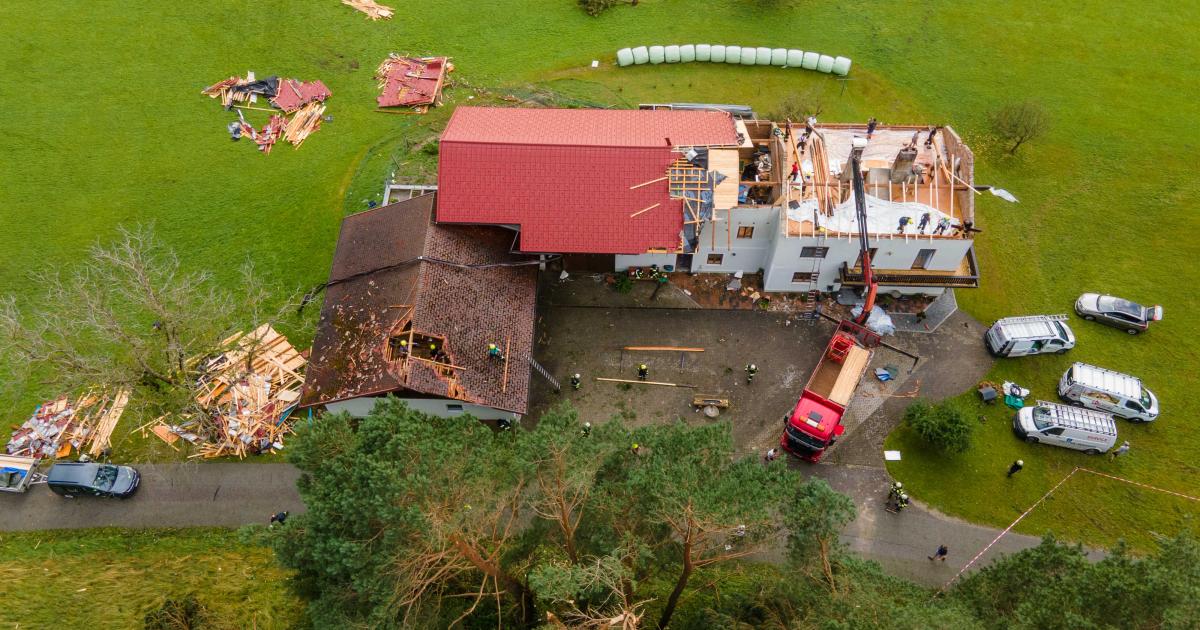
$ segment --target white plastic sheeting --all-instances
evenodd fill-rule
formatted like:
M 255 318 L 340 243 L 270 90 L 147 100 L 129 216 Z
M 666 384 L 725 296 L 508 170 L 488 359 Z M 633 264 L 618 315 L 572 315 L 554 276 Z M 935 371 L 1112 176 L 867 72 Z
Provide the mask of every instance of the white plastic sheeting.
M 918 235 L 917 226 L 923 214 L 930 213 L 930 220 L 924 233 L 930 235 L 940 219 L 944 218 L 951 219 L 949 215 L 923 203 L 909 202 L 889 201 L 867 194 L 867 231 L 874 234 L 883 233 L 897 233 L 900 217 L 910 217 L 911 221 L 904 231 L 908 235 Z M 835 207 L 832 217 L 821 217 L 821 225 L 831 230 L 854 233 L 858 231 L 858 222 L 854 196 L 852 192 L 848 199 Z M 811 217 L 811 210 L 807 216 Z
M 878 334 L 886 336 L 895 334 L 896 328 L 891 318 L 884 309 L 876 305 L 869 315 L 865 324 L 867 328 Z M 852 317 L 856 318 L 861 314 L 863 306 L 861 304 L 853 307 L 851 311 Z

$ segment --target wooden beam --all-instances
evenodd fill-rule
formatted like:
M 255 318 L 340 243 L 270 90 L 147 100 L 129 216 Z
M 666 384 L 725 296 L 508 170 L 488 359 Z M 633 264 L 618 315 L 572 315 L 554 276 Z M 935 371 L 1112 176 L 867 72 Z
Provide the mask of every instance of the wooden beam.
M 505 349 L 503 358 L 504 364 L 504 368 L 502 384 L 502 393 L 506 393 L 509 359 L 509 352 L 511 344 L 511 336 L 506 336 Z
M 704 352 L 705 348 L 690 347 L 656 346 L 625 346 L 622 350 L 633 351 L 670 351 L 693 352 Z
M 634 213 L 629 216 L 632 218 L 644 213 L 657 207 L 661 205 L 660 203 L 655 203 L 655 204 Z
M 673 387 L 690 388 L 694 389 L 698 386 L 663 382 L 657 382 L 636 380 L 620 379 L 596 377 L 595 380 L 600 381 L 624 383 L 648 385 L 669 386 Z
M 410 349 L 408 356 L 413 359 L 424 362 L 433 364 L 434 365 L 447 367 L 458 370 L 467 370 L 467 368 L 446 363 L 435 361 L 433 360 L 415 356 L 412 356 Z
M 636 189 L 670 179 L 666 176 L 658 178 L 629 187 L 630 191 Z

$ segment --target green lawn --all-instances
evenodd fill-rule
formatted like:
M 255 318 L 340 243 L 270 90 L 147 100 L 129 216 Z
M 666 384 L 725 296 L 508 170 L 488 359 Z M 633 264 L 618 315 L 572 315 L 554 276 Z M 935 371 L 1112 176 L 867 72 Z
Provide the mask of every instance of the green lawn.
M 0 224 L 6 227 L 0 252 L 0 288 L 25 297 L 37 295 L 24 272 L 45 265 L 68 266 L 93 240 L 110 238 L 118 224 L 148 222 L 194 266 L 214 269 L 229 283 L 247 256 L 283 287 L 310 286 L 325 280 L 339 219 L 378 195 L 383 176 L 395 166 L 407 171 L 433 158 L 397 156 L 398 147 L 430 138 L 449 108 L 425 117 L 374 114 L 372 71 L 389 50 L 451 55 L 459 69 L 449 102 L 487 102 L 491 96 L 534 83 L 583 99 L 627 106 L 646 100 L 745 102 L 767 113 L 789 92 L 812 90 L 824 96 L 824 120 L 951 123 L 977 148 L 977 181 L 1005 186 L 1023 200 L 1012 206 L 986 195 L 979 200 L 983 288 L 959 294 L 965 309 L 984 321 L 1008 314 L 1067 311 L 1077 292 L 1103 290 L 1166 305 L 1167 320 L 1140 339 L 1094 325 L 1076 325 L 1080 346 L 1067 357 L 1017 359 L 1001 363 L 993 377 L 1013 376 L 1045 397 L 1068 360 L 1083 359 L 1140 374 L 1163 400 L 1164 416 L 1151 427 L 1121 426 L 1133 445 L 1133 455 L 1113 468 L 1128 477 L 1183 491 L 1200 485 L 1194 457 L 1200 442 L 1190 427 L 1200 408 L 1182 389 L 1200 350 L 1186 319 L 1196 305 L 1187 281 L 1200 247 L 1190 234 L 1198 224 L 1190 206 L 1200 187 L 1188 164 L 1198 136 L 1191 128 L 1200 108 L 1186 89 L 1197 76 L 1196 7 L 1185 3 L 1027 3 L 980 6 L 967 3 L 802 2 L 772 10 L 750 0 L 709 3 L 649 0 L 590 19 L 569 0 L 522 0 L 489 5 L 442 0 L 402 6 L 395 20 L 375 23 L 332 0 L 263 5 L 225 0 L 197 3 L 14 0 L 0 5 L 0 22 L 16 26 L 0 42 L 0 92 L 9 95 L 0 122 Z M 907 456 L 893 471 L 938 509 L 1001 525 L 1078 462 L 1102 466 L 1082 456 L 1015 443 L 998 415 L 989 422 L 975 451 L 955 460 L 932 459 L 896 435 Z M 269 157 L 228 140 L 223 126 L 232 118 L 199 92 L 205 85 L 246 70 L 324 81 L 334 92 L 327 111 L 335 118 L 297 150 L 281 144 Z M 1051 525 L 1094 543 L 1176 528 L 1189 506 L 1089 480 L 1072 480 L 1074 490 L 1021 527 L 1035 533 Z M 807 71 L 705 64 L 589 70 L 592 58 L 610 62 L 619 46 L 687 41 L 794 47 L 844 55 L 855 61 L 848 83 Z M 1049 108 L 1055 122 L 1048 136 L 1006 159 L 986 133 L 985 113 L 1008 100 L 1034 98 Z M 999 491 L 994 476 L 1016 455 L 1030 463 L 1017 484 Z M 15 393 L 0 401 L 14 419 L 24 417 L 44 391 Z
M 0 591 L 0 628 L 140 628 L 147 613 L 160 608 L 166 600 L 193 596 L 209 613 L 207 628 L 295 628 L 301 621 L 302 606 L 288 588 L 289 573 L 278 567 L 269 548 L 239 544 L 236 532 L 218 529 L 162 530 L 104 530 L 0 533 L 0 580 L 5 586 Z

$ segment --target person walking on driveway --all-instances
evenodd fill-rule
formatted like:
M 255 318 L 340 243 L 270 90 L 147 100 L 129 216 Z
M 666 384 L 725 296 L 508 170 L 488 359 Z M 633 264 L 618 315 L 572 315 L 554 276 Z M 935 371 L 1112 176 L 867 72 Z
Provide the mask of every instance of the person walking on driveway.
M 746 365 L 745 369 L 746 375 L 746 383 L 750 384 L 753 380 L 758 371 L 757 366 L 752 363 Z
M 647 380 L 648 374 L 648 366 L 645 364 L 639 364 L 638 369 L 637 376 L 639 380 L 643 381 Z
M 1119 447 L 1110 454 L 1110 461 L 1122 456 L 1126 454 L 1130 449 L 1130 445 L 1128 441 L 1124 441 Z
M 933 556 L 928 556 L 929 561 L 933 561 L 939 559 L 944 562 L 948 554 L 948 548 L 944 545 L 940 545 Z
M 1015 474 L 1023 469 L 1023 461 L 1018 459 L 1012 464 L 1008 470 L 1007 477 L 1011 478 Z

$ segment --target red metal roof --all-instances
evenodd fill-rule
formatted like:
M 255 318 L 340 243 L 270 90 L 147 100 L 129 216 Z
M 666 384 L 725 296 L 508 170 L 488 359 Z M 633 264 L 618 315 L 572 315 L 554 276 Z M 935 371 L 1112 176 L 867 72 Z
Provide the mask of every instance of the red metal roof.
M 650 110 L 574 110 L 458 107 L 440 140 L 437 221 L 447 223 L 500 224 L 521 226 L 520 249 L 525 252 L 635 254 L 656 248 L 679 248 L 683 222 L 681 201 L 669 199 L 667 181 L 631 188 L 665 176 L 668 167 L 679 155 L 671 150 L 679 146 L 716 146 L 737 144 L 733 119 L 725 112 Z

